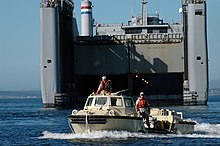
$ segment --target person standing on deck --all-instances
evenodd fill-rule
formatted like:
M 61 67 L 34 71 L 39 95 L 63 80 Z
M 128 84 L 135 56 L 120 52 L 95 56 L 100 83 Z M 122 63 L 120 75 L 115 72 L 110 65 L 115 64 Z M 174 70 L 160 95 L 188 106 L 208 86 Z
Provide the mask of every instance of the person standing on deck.
M 136 102 L 136 106 L 135 107 L 137 112 L 139 112 L 141 116 L 142 116 L 145 121 L 145 125 L 146 123 L 149 129 L 150 128 L 149 117 L 150 112 L 150 108 L 148 103 L 146 99 L 144 97 L 144 92 L 141 92 L 139 97 L 138 98 Z
M 100 83 L 96 92 L 96 94 L 99 94 L 104 91 L 104 93 L 111 93 L 112 91 L 111 80 L 107 80 L 106 77 L 107 76 L 103 76 L 101 81 L 100 82 Z

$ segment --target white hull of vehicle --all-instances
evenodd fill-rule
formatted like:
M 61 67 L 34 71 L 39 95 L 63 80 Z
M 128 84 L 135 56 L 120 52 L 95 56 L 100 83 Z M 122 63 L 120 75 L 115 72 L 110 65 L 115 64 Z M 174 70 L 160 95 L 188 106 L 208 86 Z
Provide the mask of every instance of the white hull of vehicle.
M 85 115 L 81 116 L 74 116 L 72 115 L 68 117 L 71 128 L 74 133 L 87 133 L 96 131 L 111 130 L 125 131 L 134 132 L 146 132 L 143 122 L 142 118 L 138 117 L 134 117 L 118 116 L 94 116 L 96 115 L 88 116 Z
M 195 123 L 193 122 L 185 122 L 181 123 L 177 123 L 174 125 L 175 133 L 188 134 L 192 134 L 194 131 L 194 127 Z

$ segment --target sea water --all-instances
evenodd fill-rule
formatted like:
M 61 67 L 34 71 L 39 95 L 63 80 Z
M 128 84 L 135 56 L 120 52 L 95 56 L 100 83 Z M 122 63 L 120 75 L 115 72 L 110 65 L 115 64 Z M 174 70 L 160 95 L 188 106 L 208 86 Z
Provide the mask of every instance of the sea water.
M 132 133 L 124 131 L 102 131 L 86 134 L 76 134 L 72 133 L 68 125 L 67 116 L 71 114 L 71 109 L 66 110 L 62 110 L 51 108 L 44 108 L 42 104 L 41 98 L 37 98 L 34 96 L 28 96 L 28 98 L 22 96 L 21 98 L 0 98 L 0 146 L 17 145 L 194 145 L 220 145 L 220 96 L 215 96 L 209 97 L 208 106 L 176 106 L 162 107 L 165 108 L 183 112 L 184 119 L 190 119 L 196 122 L 195 131 L 193 134 L 154 134 Z

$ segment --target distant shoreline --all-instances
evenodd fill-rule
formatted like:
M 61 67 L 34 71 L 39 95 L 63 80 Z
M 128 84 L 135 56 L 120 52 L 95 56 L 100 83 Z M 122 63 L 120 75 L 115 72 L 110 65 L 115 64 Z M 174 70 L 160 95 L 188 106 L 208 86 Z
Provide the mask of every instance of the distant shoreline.
M 212 88 L 214 89 L 210 89 L 209 92 L 209 96 L 219 96 L 220 94 L 220 88 Z
M 6 99 L 11 99 L 15 98 L 15 99 L 19 98 L 23 99 L 24 98 L 41 98 L 41 91 L 0 91 L 0 98 L 3 99 L 8 98 Z
M 0 91 L 0 99 L 11 99 L 15 98 L 13 99 L 22 98 L 20 99 L 27 98 L 42 98 L 41 91 L 39 90 L 35 91 Z M 214 88 L 216 89 L 210 89 L 209 92 L 209 94 L 207 95 L 212 96 L 220 96 L 220 89 L 218 88 Z
M 42 97 L 32 96 L 23 97 L 13 96 L 1 96 L 0 94 L 0 99 L 32 99 L 37 98 L 35 99 L 39 98 L 43 98 Z

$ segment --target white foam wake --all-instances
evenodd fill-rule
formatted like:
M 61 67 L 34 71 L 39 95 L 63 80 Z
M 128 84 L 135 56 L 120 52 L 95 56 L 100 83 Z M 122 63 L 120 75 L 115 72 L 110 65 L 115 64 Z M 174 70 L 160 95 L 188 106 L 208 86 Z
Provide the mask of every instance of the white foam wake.
M 45 130 L 42 134 L 44 135 L 39 138 L 48 139 L 99 139 L 103 138 L 118 139 L 122 139 L 138 137 L 142 135 L 142 137 L 146 136 L 145 134 L 137 133 L 132 133 L 125 131 L 98 131 L 90 133 L 75 134 L 73 133 L 53 133 L 46 131 Z
M 206 123 L 202 123 L 200 124 L 196 124 L 195 127 L 195 131 L 198 132 L 205 132 L 207 134 L 215 135 L 219 135 L 220 137 L 220 124 L 212 124 Z
M 220 124 L 216 124 L 200 123 L 202 124 L 197 123 L 195 127 L 195 133 L 193 134 L 148 134 L 138 133 L 134 133 L 123 131 L 100 131 L 89 133 L 78 134 L 70 133 L 53 133 L 46 131 L 43 132 L 41 137 L 38 138 L 45 139 L 113 139 L 111 140 L 116 139 L 122 140 L 120 139 L 137 138 L 173 138 L 177 137 L 198 138 L 220 138 Z

